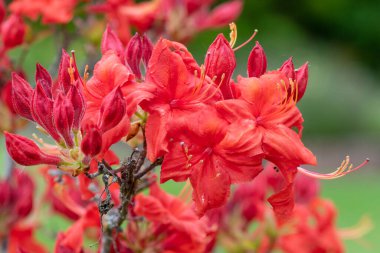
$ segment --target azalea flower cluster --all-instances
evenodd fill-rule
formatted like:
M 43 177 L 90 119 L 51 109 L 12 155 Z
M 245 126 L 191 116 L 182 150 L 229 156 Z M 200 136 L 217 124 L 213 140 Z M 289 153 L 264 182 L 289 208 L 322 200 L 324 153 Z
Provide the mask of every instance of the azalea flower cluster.
M 280 250 L 287 252 L 343 252 L 341 237 L 335 226 L 335 210 L 332 204 L 318 197 L 317 179 L 331 179 L 341 177 L 365 165 L 368 160 L 354 169 L 347 157 L 336 171 L 328 174 L 321 174 L 304 169 L 302 165 L 317 165 L 316 156 L 302 143 L 303 117 L 296 104 L 304 97 L 308 81 L 308 63 L 295 69 L 291 57 L 275 70 L 267 70 L 267 57 L 261 45 L 257 41 L 246 60 L 247 71 L 243 76 L 234 74 L 237 63 L 235 51 L 248 44 L 255 37 L 256 31 L 246 43 L 236 46 L 237 28 L 233 21 L 241 11 L 242 1 L 234 0 L 214 7 L 214 1 L 177 1 L 155 0 L 138 3 L 127 0 L 111 0 L 95 4 L 88 1 L 34 1 L 15 0 L 9 6 L 13 24 L 2 23 L 3 52 L 23 43 L 25 28 L 22 17 L 33 21 L 40 17 L 43 24 L 65 24 L 72 22 L 75 12 L 105 13 L 109 22 L 99 43 L 101 55 L 93 68 L 86 65 L 81 72 L 78 67 L 75 51 L 68 52 L 62 49 L 54 78 L 45 67 L 37 63 L 34 82 L 28 82 L 23 70 L 13 67 L 13 62 L 4 60 L 4 77 L 3 100 L 12 114 L 11 119 L 21 118 L 36 125 L 37 132 L 30 138 L 14 132 L 19 129 L 14 122 L 4 131 L 7 151 L 13 161 L 22 166 L 44 165 L 39 172 L 46 181 L 45 201 L 50 202 L 53 211 L 73 222 L 66 231 L 57 233 L 54 252 L 59 253 L 91 252 L 86 242 L 92 240 L 100 252 L 165 252 L 170 253 L 211 252 L 219 245 L 232 252 L 250 251 L 265 252 Z M 33 233 L 38 226 L 31 216 L 33 184 L 32 179 L 11 164 L 10 175 L 1 184 L 6 191 L 0 194 L 0 215 L 6 217 L 6 222 L 1 222 L 0 240 L 9 243 L 9 252 L 48 252 L 45 248 L 34 240 Z M 207 49 L 203 63 L 198 63 L 183 43 L 203 29 L 222 26 L 230 23 L 230 37 L 219 34 Z M 159 186 L 169 181 L 184 182 L 183 190 L 177 198 L 167 193 Z M 122 156 L 115 155 L 114 144 L 127 145 Z M 25 227 L 19 228 L 28 215 L 31 222 Z M 131 26 L 140 32 L 131 37 Z M 248 228 L 253 224 L 259 224 L 254 232 Z M 310 226 L 309 219 L 316 225 Z

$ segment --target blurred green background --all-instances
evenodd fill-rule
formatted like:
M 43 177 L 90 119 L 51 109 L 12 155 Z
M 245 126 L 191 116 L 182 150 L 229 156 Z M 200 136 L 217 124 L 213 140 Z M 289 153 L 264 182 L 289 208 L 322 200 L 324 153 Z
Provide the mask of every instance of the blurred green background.
M 256 38 L 264 48 L 267 55 L 269 69 L 276 69 L 291 55 L 297 68 L 306 61 L 310 62 L 308 90 L 299 105 L 305 118 L 304 143 L 318 156 L 319 166 L 314 170 L 331 171 L 337 167 L 346 155 L 350 155 L 354 165 L 360 163 L 368 156 L 371 160 L 370 164 L 361 170 L 338 180 L 323 182 L 322 196 L 334 200 L 339 211 L 338 224 L 341 228 L 353 226 L 364 215 L 369 215 L 374 225 L 374 229 L 362 238 L 357 240 L 346 241 L 347 252 L 352 253 L 380 252 L 380 203 L 379 199 L 380 189 L 379 177 L 380 161 L 378 156 L 380 149 L 380 9 L 379 1 L 325 0 L 295 1 L 265 0 L 246 0 L 243 13 L 237 22 L 238 32 L 238 45 L 248 39 L 256 28 L 259 32 Z M 24 65 L 29 77 L 33 77 L 35 63 L 39 62 L 48 68 L 53 64 L 57 51 L 54 40 L 49 38 L 35 44 L 27 57 Z M 198 61 L 202 62 L 207 48 L 219 32 L 223 32 L 227 37 L 229 31 L 228 27 L 215 31 L 208 31 L 201 34 L 190 43 L 189 48 Z M 248 55 L 254 43 L 250 44 L 237 51 L 238 67 L 235 73 L 245 75 Z M 67 49 L 76 49 L 79 63 L 84 61 L 84 45 L 78 40 Z M 62 227 L 62 219 L 54 218 L 49 224 L 54 232 Z M 43 231 L 41 237 L 47 236 Z

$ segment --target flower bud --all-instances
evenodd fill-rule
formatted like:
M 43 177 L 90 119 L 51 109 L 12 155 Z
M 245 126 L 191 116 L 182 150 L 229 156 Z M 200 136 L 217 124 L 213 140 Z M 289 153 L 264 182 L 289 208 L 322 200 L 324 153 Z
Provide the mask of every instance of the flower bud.
M 297 101 L 299 101 L 304 95 L 307 87 L 308 79 L 308 64 L 307 62 L 295 71 L 295 78 L 297 82 L 298 88 L 298 96 Z
M 75 85 L 71 85 L 70 89 L 67 95 L 67 97 L 71 102 L 72 105 L 74 109 L 74 114 L 73 129 L 74 131 L 78 131 L 80 129 L 80 125 L 86 109 L 86 106 L 82 92 L 77 82 Z
M 124 47 L 122 43 L 116 33 L 111 29 L 110 25 L 107 25 L 105 32 L 103 34 L 101 44 L 101 50 L 102 54 L 105 54 L 107 51 L 112 50 L 116 52 L 119 56 L 122 56 L 124 51 Z
M 54 165 L 58 165 L 61 159 L 57 156 L 50 155 L 42 152 L 40 148 L 31 140 L 22 136 L 16 134 L 12 134 L 4 131 L 6 140 L 6 147 L 8 152 L 14 161 L 15 161 L 21 165 L 29 166 L 34 165 L 43 164 Z
M 280 68 L 279 71 L 280 71 L 288 77 L 289 79 L 294 80 L 295 78 L 294 65 L 292 59 L 292 57 L 291 57 L 287 60 L 286 60 Z
M 52 86 L 52 93 L 53 97 L 56 97 L 59 93 L 66 94 L 67 94 L 71 86 L 71 78 L 68 70 L 70 67 L 70 57 L 68 53 L 63 49 L 62 50 L 62 51 L 59 68 L 58 73 L 58 79 Z
M 32 99 L 31 108 L 32 114 L 34 119 L 39 125 L 43 127 L 52 138 L 60 143 L 61 139 L 57 131 L 53 122 L 53 103 L 52 99 L 48 98 L 41 84 L 37 82 L 37 85 L 34 91 Z
M 225 99 L 235 98 L 230 85 L 230 80 L 233 72 L 236 66 L 236 61 L 235 57 L 234 52 L 225 37 L 220 33 L 210 46 L 207 52 L 205 62 L 205 70 L 207 75 L 211 78 L 216 78 L 215 83 L 219 85 L 220 83 L 220 89 Z
M 81 149 L 84 154 L 88 156 L 92 157 L 100 153 L 102 146 L 102 138 L 101 134 L 99 130 L 96 126 L 91 126 L 85 131 L 85 135 L 81 143 Z
M 28 82 L 26 81 L 16 73 L 12 73 L 12 101 L 13 107 L 16 113 L 21 116 L 30 120 L 34 121 L 31 111 L 31 103 L 33 92 L 33 90 Z
M 256 45 L 255 45 L 250 53 L 248 60 L 247 68 L 249 77 L 259 77 L 265 73 L 267 68 L 267 60 L 266 55 L 262 47 L 259 43 L 260 42 L 256 42 Z
M 5 49 L 10 49 L 19 45 L 23 43 L 25 34 L 25 29 L 26 31 L 25 25 L 21 17 L 17 15 L 13 14 L 4 22 L 3 22 L 1 26 L 1 34 L 3 42 L 3 45 Z
M 54 119 L 55 126 L 58 132 L 63 138 L 64 139 L 67 146 L 71 148 L 75 145 L 74 144 L 71 134 L 71 131 L 73 126 L 74 116 L 74 110 L 73 106 L 70 101 L 67 97 L 63 97 L 60 93 L 55 100 L 54 103 L 54 107 L 53 111 Z
M 142 42 L 142 49 L 141 47 L 142 53 L 142 60 L 145 66 L 147 66 L 152 54 L 153 49 L 153 45 L 149 38 L 144 34 L 140 37 L 140 38 Z
M 49 98 L 52 98 L 52 91 L 51 93 L 52 85 L 52 79 L 48 71 L 43 67 L 39 64 L 37 62 L 36 67 L 35 79 L 36 83 L 40 83 L 44 90 L 46 94 Z
M 126 51 L 126 60 L 132 71 L 135 74 L 137 78 L 141 79 L 142 77 L 140 68 L 140 64 L 142 61 L 145 65 L 147 65 L 152 53 L 153 47 L 153 46 L 149 39 L 144 35 L 139 35 L 137 32 L 131 39 L 128 44 Z
M 114 127 L 121 121 L 124 116 L 126 112 L 126 103 L 121 92 L 120 87 L 117 87 L 103 99 L 100 110 L 100 115 L 98 123 L 99 128 L 103 133 Z

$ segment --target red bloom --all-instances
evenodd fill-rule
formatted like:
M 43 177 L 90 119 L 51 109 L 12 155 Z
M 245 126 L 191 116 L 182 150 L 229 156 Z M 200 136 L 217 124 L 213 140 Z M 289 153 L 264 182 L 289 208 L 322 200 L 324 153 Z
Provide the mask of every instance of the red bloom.
M 177 126 L 172 129 L 170 136 L 172 140 L 169 145 L 168 152 L 165 156 L 161 172 L 161 181 L 162 183 L 170 179 L 177 181 L 183 181 L 189 178 L 193 187 L 193 198 L 198 214 L 203 215 L 205 211 L 222 206 L 226 201 L 229 194 L 231 184 L 249 181 L 258 175 L 261 171 L 262 152 L 260 148 L 260 139 L 252 135 L 253 127 L 248 120 L 239 120 L 230 125 L 216 116 L 212 109 L 206 107 L 203 111 L 184 118 L 184 123 L 176 122 Z
M 153 0 L 140 3 L 130 0 L 107 0 L 106 3 L 92 6 L 93 11 L 106 13 L 110 22 L 116 28 L 121 39 L 125 44 L 130 38 L 130 26 L 135 27 L 141 34 L 152 29 L 153 29 L 169 36 L 170 38 L 180 42 L 184 42 L 188 40 L 198 32 L 206 29 L 225 26 L 235 20 L 241 12 L 242 6 L 242 1 L 238 0 L 232 1 L 219 5 L 212 9 L 211 6 L 215 1 L 214 0 L 200 1 L 192 1 Z
M 169 130 L 169 123 L 176 119 L 195 111 L 201 110 L 206 104 L 214 102 L 221 97 L 220 92 L 211 80 L 204 75 L 192 56 L 182 44 L 162 39 L 155 46 L 148 66 L 146 80 L 142 88 L 150 92 L 151 98 L 146 99 L 141 105 L 143 109 L 150 113 L 146 126 L 146 135 L 148 147 L 148 157 L 152 162 L 158 157 L 164 154 L 167 149 L 168 141 L 166 137 Z M 201 75 L 200 79 L 197 75 Z
M 265 154 L 265 158 L 278 166 L 283 174 L 288 184 L 283 190 L 270 198 L 269 200 L 274 207 L 277 214 L 284 217 L 284 218 L 290 214 L 292 207 L 292 182 L 298 166 L 302 164 L 307 164 L 316 165 L 316 159 L 312 153 L 304 146 L 300 139 L 302 128 L 303 118 L 296 106 L 296 88 L 293 83 L 289 83 L 288 78 L 283 75 L 279 72 L 272 72 L 257 78 L 240 78 L 238 86 L 241 92 L 241 98 L 233 100 L 220 101 L 216 103 L 216 107 L 221 116 L 230 122 L 234 122 L 240 119 L 245 119 L 249 121 L 252 127 L 251 133 L 255 138 L 260 140 L 262 152 Z M 298 128 L 298 135 L 292 128 L 294 127 Z M 287 89 L 291 90 L 290 95 Z
M 293 232 L 284 235 L 279 238 L 278 247 L 286 252 L 293 253 L 303 252 L 307 253 L 322 252 L 329 252 L 340 253 L 344 252 L 344 248 L 341 239 L 340 239 L 335 227 L 335 223 L 336 213 L 335 208 L 331 202 L 320 199 L 315 199 L 307 206 L 303 206 L 301 205 L 296 207 L 294 214 L 289 222 L 294 224 Z
M 36 241 L 33 234 L 34 234 L 35 227 L 30 225 L 24 225 L 20 224 L 15 227 L 12 228 L 9 235 L 9 240 L 8 253 L 31 253 L 33 252 L 46 253 L 48 252 L 46 248 L 40 243 Z
M 54 253 L 64 253 L 68 252 L 73 253 L 79 253 L 83 252 L 83 243 L 85 231 L 90 228 L 95 228 L 97 233 L 98 234 L 100 233 L 100 215 L 96 204 L 94 203 L 88 206 L 85 211 L 76 222 L 71 225 L 64 233 L 59 233 L 55 244 L 55 248 Z M 98 235 L 94 238 L 98 238 Z
M 40 15 L 42 16 L 42 21 L 44 24 L 57 23 L 66 23 L 70 22 L 73 17 L 74 8 L 78 4 L 79 0 L 67 0 L 63 1 L 59 0 L 36 0 L 32 2 L 28 0 L 14 0 L 10 5 L 10 10 L 14 13 L 24 16 L 28 17 L 34 20 Z
M 102 58 L 95 66 L 93 77 L 86 83 L 84 91 L 87 103 L 87 107 L 82 126 L 85 130 L 95 126 L 102 130 L 102 144 L 101 153 L 106 152 L 111 145 L 115 143 L 128 134 L 130 126 L 130 118 L 135 111 L 138 103 L 150 93 L 139 90 L 138 85 L 134 80 L 134 76 L 126 65 L 125 66 L 115 51 L 109 50 L 104 54 Z M 113 108 L 117 99 L 118 109 Z
M 153 184 L 150 189 L 150 195 L 146 196 L 141 194 L 137 195 L 135 199 L 135 203 L 134 212 L 138 215 L 144 216 L 148 221 L 153 223 L 153 229 L 152 233 L 155 234 L 156 240 L 162 240 L 158 243 L 160 252 L 181 252 L 185 253 L 196 252 L 203 252 L 207 243 L 206 233 L 207 229 L 206 225 L 203 221 L 199 220 L 197 216 L 191 208 L 191 207 L 180 200 L 166 193 L 159 188 L 157 184 Z

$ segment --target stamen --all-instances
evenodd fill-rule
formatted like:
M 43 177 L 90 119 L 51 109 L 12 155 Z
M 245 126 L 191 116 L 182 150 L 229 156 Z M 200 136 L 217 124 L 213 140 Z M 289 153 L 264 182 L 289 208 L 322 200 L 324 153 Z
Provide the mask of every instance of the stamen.
M 298 171 L 301 173 L 311 177 L 319 179 L 328 180 L 339 178 L 344 176 L 361 168 L 366 165 L 369 161 L 369 157 L 363 162 L 359 165 L 357 167 L 353 168 L 353 164 L 350 163 L 350 157 L 346 156 L 345 160 L 343 160 L 340 166 L 336 170 L 331 173 L 324 174 L 311 171 L 298 167 Z
M 39 138 L 36 133 L 33 133 L 32 136 L 36 141 L 42 145 L 46 145 L 45 144 L 42 138 Z
M 179 199 L 186 203 L 190 203 L 191 200 L 192 188 L 189 180 L 187 180 L 184 186 L 178 196 Z
M 221 85 L 222 85 L 225 78 L 225 73 L 223 73 L 221 77 L 220 81 L 218 85 L 215 89 L 215 90 L 211 95 L 207 96 L 207 92 L 209 91 L 211 87 L 215 87 L 211 83 L 203 93 L 199 100 L 204 101 L 206 101 L 212 98 L 220 89 Z
M 202 64 L 200 67 L 201 73 L 200 71 L 199 81 L 198 83 L 195 83 L 193 93 L 192 93 L 193 95 L 200 91 L 206 78 L 206 73 L 205 66 Z M 198 72 L 196 69 L 194 72 L 194 76 L 197 77 L 198 77 Z M 197 82 L 197 78 L 196 81 Z
M 362 238 L 362 237 L 370 232 L 373 228 L 373 224 L 370 218 L 366 216 L 363 216 L 359 221 L 357 224 L 352 227 L 341 229 L 340 228 L 338 232 L 340 237 L 347 240 L 353 240 Z
M 255 28 L 254 32 L 249 39 L 237 47 L 232 50 L 236 51 L 240 49 L 246 45 L 254 39 L 254 38 L 258 32 L 257 28 L 256 30 Z
M 83 76 L 84 82 L 85 85 L 86 83 L 89 78 L 89 73 L 88 72 L 89 66 L 86 64 Z
M 237 27 L 235 23 L 233 22 L 229 24 L 230 30 L 231 30 L 230 33 L 230 40 L 229 45 L 230 43 L 231 48 L 233 48 L 236 42 L 237 38 Z

